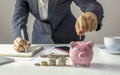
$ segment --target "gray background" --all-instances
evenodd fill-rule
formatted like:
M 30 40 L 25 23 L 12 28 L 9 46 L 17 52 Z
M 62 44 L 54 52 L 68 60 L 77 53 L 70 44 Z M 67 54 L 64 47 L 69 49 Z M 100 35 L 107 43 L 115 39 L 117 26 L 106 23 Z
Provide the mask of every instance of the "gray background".
M 90 33 L 88 32 L 86 33 L 86 37 L 85 41 L 87 41 L 91 40 L 95 42 L 96 43 L 103 43 L 103 40 L 104 36 L 120 36 L 120 18 L 119 20 L 120 16 L 120 10 L 119 6 L 120 0 L 97 0 L 103 5 L 104 9 L 104 13 L 105 11 L 104 15 L 103 26 L 101 30 L 97 32 L 94 31 Z M 9 44 L 13 43 L 12 25 L 11 22 L 14 9 L 15 1 L 16 0 L 0 0 L 0 44 Z M 73 3 L 71 6 L 71 8 L 73 12 L 73 14 L 77 17 L 81 15 L 82 13 L 77 6 Z M 31 35 L 33 22 L 34 18 L 31 14 L 28 21 L 29 30 L 28 28 L 28 30 L 30 39 L 31 39 Z

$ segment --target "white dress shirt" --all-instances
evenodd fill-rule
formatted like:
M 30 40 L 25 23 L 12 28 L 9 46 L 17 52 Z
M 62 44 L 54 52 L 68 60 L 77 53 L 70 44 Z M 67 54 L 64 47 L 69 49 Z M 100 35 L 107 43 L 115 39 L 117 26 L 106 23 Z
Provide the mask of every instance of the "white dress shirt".
M 49 0 L 38 0 L 38 4 L 39 12 L 41 20 L 47 20 L 48 18 L 48 6 Z

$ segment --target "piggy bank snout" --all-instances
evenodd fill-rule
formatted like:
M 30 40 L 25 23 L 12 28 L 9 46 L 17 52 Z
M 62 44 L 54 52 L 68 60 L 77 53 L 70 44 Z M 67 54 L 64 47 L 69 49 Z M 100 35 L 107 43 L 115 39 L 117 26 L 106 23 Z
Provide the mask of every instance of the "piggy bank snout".
M 84 52 L 80 52 L 78 55 L 79 58 L 82 59 L 86 59 L 87 58 L 87 54 Z

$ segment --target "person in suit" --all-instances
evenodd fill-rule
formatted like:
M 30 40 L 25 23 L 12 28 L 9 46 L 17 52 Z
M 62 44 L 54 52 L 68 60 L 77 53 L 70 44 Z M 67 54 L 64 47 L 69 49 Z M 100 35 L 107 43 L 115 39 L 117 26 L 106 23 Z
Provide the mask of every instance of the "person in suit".
M 103 8 L 100 3 L 96 0 L 16 0 L 15 8 L 13 18 L 12 24 L 13 26 L 13 33 L 15 41 L 14 42 L 14 46 L 16 50 L 20 47 L 22 48 L 23 47 L 20 43 L 18 38 L 23 38 L 21 34 L 21 30 L 23 30 L 25 40 L 30 44 L 28 35 L 27 30 L 27 26 L 26 26 L 29 14 L 29 11 L 35 18 L 32 34 L 32 43 L 35 44 L 42 44 L 49 43 L 52 39 L 52 42 L 57 43 L 55 44 L 62 43 L 69 43 L 72 41 L 83 41 L 85 37 L 84 33 L 93 31 L 97 31 L 101 29 L 103 16 Z M 72 13 L 71 10 L 71 3 L 74 2 L 84 13 L 81 15 L 76 19 Z

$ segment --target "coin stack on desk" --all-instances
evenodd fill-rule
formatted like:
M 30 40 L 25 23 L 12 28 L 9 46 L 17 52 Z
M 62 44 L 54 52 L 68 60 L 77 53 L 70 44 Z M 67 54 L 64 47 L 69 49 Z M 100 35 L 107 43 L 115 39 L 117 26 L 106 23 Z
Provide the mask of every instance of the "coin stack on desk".
M 48 66 L 46 65 L 50 66 L 56 66 L 57 64 L 56 61 L 57 59 L 59 64 L 57 65 L 61 66 L 66 66 L 66 57 L 68 57 L 68 55 L 62 55 L 54 54 L 51 54 L 47 55 L 40 55 L 40 57 L 44 58 L 48 58 L 49 60 L 49 64 L 47 64 L 47 60 L 45 65 L 45 61 L 44 64 L 41 66 Z
M 48 65 L 47 61 L 41 61 L 41 66 L 48 66 Z
M 66 66 L 66 57 L 60 57 L 59 60 L 59 66 Z
M 56 58 L 49 58 L 49 66 L 56 66 Z

